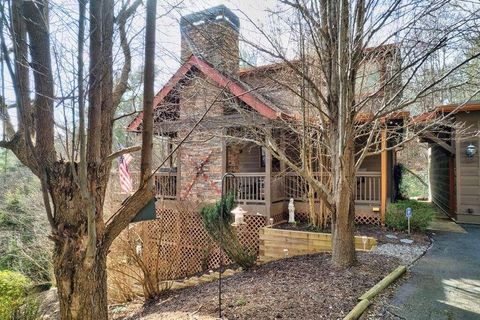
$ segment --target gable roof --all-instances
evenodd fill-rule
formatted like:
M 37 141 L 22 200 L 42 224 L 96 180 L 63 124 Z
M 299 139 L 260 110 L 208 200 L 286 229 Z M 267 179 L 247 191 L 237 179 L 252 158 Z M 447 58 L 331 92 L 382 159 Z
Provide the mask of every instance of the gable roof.
M 187 74 L 194 67 L 220 86 L 225 88 L 229 92 L 255 110 L 264 117 L 270 119 L 277 119 L 284 115 L 280 110 L 270 103 L 264 98 L 258 95 L 245 84 L 239 80 L 230 77 L 221 73 L 208 63 L 200 58 L 192 55 L 177 71 L 169 80 L 166 84 L 156 95 L 153 100 L 154 110 L 160 107 L 162 103 L 167 96 L 175 87 Z M 136 131 L 143 119 L 143 111 L 127 126 L 127 131 Z

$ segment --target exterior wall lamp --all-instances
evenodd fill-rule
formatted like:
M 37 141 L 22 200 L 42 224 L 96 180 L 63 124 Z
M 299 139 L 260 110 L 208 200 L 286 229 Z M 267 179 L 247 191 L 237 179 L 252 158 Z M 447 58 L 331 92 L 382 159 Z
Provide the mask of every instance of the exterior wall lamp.
M 473 156 L 475 155 L 477 151 L 475 145 L 474 146 L 471 142 L 466 148 L 466 156 L 469 158 L 475 157 Z

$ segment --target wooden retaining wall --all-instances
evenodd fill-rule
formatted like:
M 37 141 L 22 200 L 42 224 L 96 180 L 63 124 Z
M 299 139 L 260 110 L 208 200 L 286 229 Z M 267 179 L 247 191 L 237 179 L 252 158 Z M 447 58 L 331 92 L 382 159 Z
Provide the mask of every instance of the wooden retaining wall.
M 330 252 L 332 249 L 332 244 L 331 234 L 323 233 L 310 232 L 275 229 L 268 227 L 264 227 L 259 230 L 260 239 L 259 260 L 263 262 L 284 258 L 285 257 L 285 253 L 284 249 L 288 249 L 288 256 L 293 256 L 309 254 L 321 252 Z M 355 241 L 356 251 L 370 251 L 376 246 L 377 242 L 375 238 L 367 237 L 367 241 L 364 248 L 363 240 L 362 236 L 356 236 Z

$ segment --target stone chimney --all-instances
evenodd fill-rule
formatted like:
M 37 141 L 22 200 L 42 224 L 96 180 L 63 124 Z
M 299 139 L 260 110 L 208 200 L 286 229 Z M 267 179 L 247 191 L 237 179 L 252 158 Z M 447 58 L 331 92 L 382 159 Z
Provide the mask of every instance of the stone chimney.
M 202 58 L 208 62 L 221 72 L 235 76 L 239 68 L 239 29 L 240 25 L 239 18 L 229 9 L 224 4 L 184 16 L 180 19 L 181 39 L 181 63 L 185 62 L 189 57 L 192 54 Z

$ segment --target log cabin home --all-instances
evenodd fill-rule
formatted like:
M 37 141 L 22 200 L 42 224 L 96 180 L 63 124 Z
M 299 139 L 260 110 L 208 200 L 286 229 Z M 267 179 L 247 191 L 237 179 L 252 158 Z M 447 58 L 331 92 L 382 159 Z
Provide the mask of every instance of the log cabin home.
M 420 123 L 428 121 L 432 122 L 438 118 L 445 118 L 444 122 L 451 125 L 438 125 L 430 129 L 422 135 L 422 142 L 428 143 L 429 149 L 429 171 L 431 200 L 439 208 L 459 223 L 471 223 L 480 224 L 480 156 L 477 151 L 480 146 L 480 101 L 472 101 L 465 104 L 452 104 L 437 106 L 433 112 L 422 114 L 415 120 Z
M 171 150 L 182 141 L 183 142 L 167 165 L 156 174 L 157 197 L 162 200 L 157 205 L 174 207 L 178 201 L 211 202 L 219 200 L 222 190 L 221 177 L 226 173 L 233 173 L 234 177 L 225 178 L 225 191 L 232 191 L 237 202 L 250 214 L 259 214 L 278 222 L 286 218 L 288 202 L 293 197 L 298 217 L 308 216 L 307 186 L 303 179 L 288 168 L 267 149 L 247 139 L 231 139 L 224 133 L 254 126 L 264 126 L 275 121 L 287 121 L 295 116 L 299 100 L 279 84 L 279 78 L 295 80 L 285 63 L 278 63 L 256 67 L 240 68 L 239 47 L 239 18 L 225 6 L 219 6 L 182 17 L 180 22 L 181 36 L 181 66 L 155 97 L 155 133 L 164 139 L 167 150 Z M 400 127 L 408 114 L 401 113 L 386 120 L 379 136 L 384 150 L 379 154 L 367 157 L 363 162 L 357 174 L 356 205 L 356 223 L 382 224 L 387 206 L 394 192 L 393 169 L 396 159 L 396 150 L 385 150 L 392 143 L 387 136 L 388 125 Z M 373 66 L 367 66 L 376 70 L 370 80 L 374 86 L 381 86 L 382 74 L 397 57 L 398 52 L 389 45 L 376 49 L 382 58 Z M 275 131 L 272 136 L 287 148 L 293 145 L 289 139 L 294 139 L 285 132 Z M 142 114 L 138 114 L 128 127 L 128 132 L 139 133 L 142 127 Z M 324 175 L 319 171 L 318 178 L 323 179 Z M 292 147 L 291 153 L 299 152 Z M 317 198 L 318 207 L 323 207 Z M 238 109 L 245 111 L 241 115 Z

